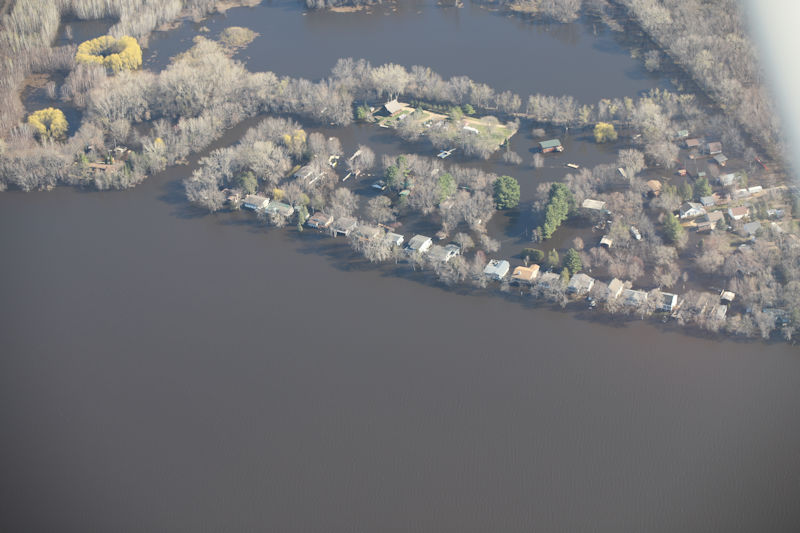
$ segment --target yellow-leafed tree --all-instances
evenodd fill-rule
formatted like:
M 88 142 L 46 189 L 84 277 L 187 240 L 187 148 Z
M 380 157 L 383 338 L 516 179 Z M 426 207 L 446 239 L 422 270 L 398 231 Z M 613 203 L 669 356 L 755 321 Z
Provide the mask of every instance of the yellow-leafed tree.
M 62 139 L 66 134 L 68 127 L 68 123 L 64 114 L 60 109 L 50 107 L 36 111 L 29 116 L 27 120 L 28 124 L 33 127 L 38 135 L 42 139 Z
M 597 143 L 613 142 L 617 140 L 618 136 L 613 124 L 602 122 L 596 124 L 594 131 L 594 136 Z
M 118 39 L 110 36 L 103 36 L 81 43 L 78 47 L 75 59 L 80 63 L 92 63 L 104 65 L 109 71 L 116 73 L 125 70 L 134 70 L 140 67 L 142 63 L 142 51 L 136 39 L 129 36 L 123 36 Z

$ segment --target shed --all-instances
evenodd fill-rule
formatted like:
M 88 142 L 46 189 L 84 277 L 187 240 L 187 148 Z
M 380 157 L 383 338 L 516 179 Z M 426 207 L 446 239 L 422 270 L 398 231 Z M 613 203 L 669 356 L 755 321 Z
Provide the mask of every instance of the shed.
M 506 260 L 491 259 L 485 268 L 483 272 L 485 276 L 498 281 L 503 279 L 507 274 L 510 268 L 510 263 Z
M 585 199 L 582 203 L 582 208 L 593 210 L 599 210 L 601 211 L 605 209 L 607 204 L 603 201 L 592 199 Z
M 563 147 L 559 139 L 553 139 L 545 141 L 539 142 L 541 153 L 548 153 L 556 151 L 559 152 L 563 151 Z
M 533 264 L 528 267 L 520 266 L 515 267 L 511 277 L 512 281 L 519 284 L 532 284 L 534 279 L 538 276 L 540 266 L 536 264 Z
M 318 229 L 326 229 L 330 226 L 333 221 L 333 216 L 320 212 L 318 212 L 313 215 L 306 221 L 306 225 L 311 228 Z
M 348 236 L 356 228 L 357 224 L 357 219 L 350 217 L 346 217 L 335 220 L 332 226 L 334 235 L 341 235 Z
M 711 142 L 707 144 L 707 150 L 709 154 L 713 156 L 713 155 L 720 154 L 722 151 L 722 143 L 720 142 Z
M 567 287 L 567 293 L 574 294 L 579 296 L 589 292 L 595 283 L 595 279 L 583 273 L 576 273 L 571 279 Z
M 739 206 L 735 207 L 728 208 L 728 214 L 730 218 L 736 221 L 743 219 L 749 215 L 749 209 L 745 206 Z
M 423 253 L 427 252 L 432 245 L 432 241 L 430 237 L 418 234 L 411 238 L 408 242 L 406 249 L 409 253 L 420 252 L 418 253 Z
M 726 166 L 728 159 L 724 154 L 720 153 L 713 156 L 714 161 L 720 166 L 722 167 Z
M 639 230 L 635 226 L 631 226 L 630 229 L 630 233 L 633 238 L 638 241 L 642 239 L 642 236 Z
M 608 235 L 604 235 L 601 239 L 599 244 L 604 247 L 609 248 L 611 247 L 613 243 L 613 239 Z
M 695 138 L 693 138 L 685 140 L 685 145 L 687 149 L 695 149 L 699 147 L 700 143 L 699 139 Z
M 759 185 L 755 186 L 753 186 L 748 188 L 747 190 L 750 195 L 754 195 L 763 192 L 763 187 Z
M 242 203 L 242 207 L 255 211 L 261 211 L 267 208 L 270 202 L 269 198 L 263 196 L 250 194 L 252 195 L 246 195 Z

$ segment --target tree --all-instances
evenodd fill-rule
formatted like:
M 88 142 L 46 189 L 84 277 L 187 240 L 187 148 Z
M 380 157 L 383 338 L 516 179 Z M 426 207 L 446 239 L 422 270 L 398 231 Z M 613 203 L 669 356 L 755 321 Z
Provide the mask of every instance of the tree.
M 583 267 L 580 255 L 574 248 L 570 248 L 567 252 L 564 258 L 564 267 L 573 275 L 580 271 Z
M 363 172 L 369 169 L 374 165 L 375 159 L 375 153 L 368 147 L 360 144 L 356 152 L 346 163 L 347 169 L 357 177 Z
M 392 222 L 395 218 L 395 215 L 391 207 L 391 200 L 385 196 L 378 196 L 371 199 L 367 202 L 366 214 L 369 221 L 376 224 Z
M 702 197 L 708 196 L 712 194 L 712 190 L 706 177 L 701 177 L 695 182 L 694 187 L 694 196 L 696 200 Z
M 518 181 L 512 177 L 508 176 L 501 176 L 495 181 L 493 186 L 494 192 L 494 199 L 498 209 L 508 209 L 516 207 L 519 203 L 520 197 L 520 189 Z
M 549 267 L 553 268 L 557 267 L 560 263 L 559 255 L 557 250 L 553 249 L 548 252 L 546 262 Z
M 617 140 L 618 136 L 613 124 L 602 122 L 598 122 L 594 128 L 594 136 L 597 143 L 613 142 Z
M 438 183 L 438 201 L 440 203 L 455 194 L 457 188 L 456 183 L 451 173 L 444 173 L 439 176 Z
M 545 208 L 545 219 L 542 228 L 542 238 L 549 239 L 567 217 L 574 203 L 574 199 L 571 191 L 562 183 L 554 183 L 551 187 L 549 193 L 549 198 Z
M 664 224 L 664 234 L 668 241 L 674 244 L 679 243 L 685 231 L 677 217 L 672 213 L 667 213 Z
M 257 188 L 258 181 L 253 172 L 247 171 L 238 176 L 238 186 L 247 194 L 254 194 Z
M 28 124 L 33 127 L 40 139 L 62 139 L 66 134 L 68 127 L 68 123 L 62 110 L 50 107 L 36 111 L 29 116 L 27 120 Z
M 336 219 L 351 216 L 353 212 L 357 209 L 358 203 L 358 199 L 349 189 L 342 187 L 336 189 L 331 199 L 331 215 Z

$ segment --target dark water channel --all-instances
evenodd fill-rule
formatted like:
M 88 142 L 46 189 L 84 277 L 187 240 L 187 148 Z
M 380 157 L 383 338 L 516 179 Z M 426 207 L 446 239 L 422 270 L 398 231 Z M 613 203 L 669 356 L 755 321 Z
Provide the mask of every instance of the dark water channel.
M 59 189 L 46 193 L 0 193 L 0 474 L 0 531 L 321 531 L 528 532 L 532 531 L 687 532 L 795 532 L 800 524 L 800 418 L 800 358 L 795 346 L 694 337 L 638 323 L 601 323 L 488 294 L 461 294 L 442 290 L 415 276 L 353 265 L 346 247 L 310 232 L 268 231 L 244 214 L 202 215 L 185 204 L 179 183 L 192 167 L 176 167 L 130 191 L 101 193 Z M 346 146 L 365 141 L 388 154 L 398 148 L 366 127 L 338 131 Z M 317 14 L 304 16 L 276 1 L 275 15 L 311 26 Z M 503 22 L 512 34 L 519 23 L 488 13 L 474 15 Z M 233 143 L 252 122 L 236 129 L 217 145 Z M 425 25 L 427 18 L 405 10 L 394 25 L 411 18 Z M 467 18 L 462 14 L 430 9 L 430 16 Z M 265 38 L 254 14 L 273 11 L 242 10 Z M 638 82 L 616 80 L 620 91 Z M 614 158 L 599 151 L 586 160 Z M 560 41 L 527 27 L 538 38 Z

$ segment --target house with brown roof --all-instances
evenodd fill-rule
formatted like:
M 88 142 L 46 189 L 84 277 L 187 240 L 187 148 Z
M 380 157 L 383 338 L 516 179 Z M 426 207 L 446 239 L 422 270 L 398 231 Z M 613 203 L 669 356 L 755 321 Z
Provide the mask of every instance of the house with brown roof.
M 538 264 L 533 264 L 527 267 L 521 266 L 515 267 L 511 277 L 512 283 L 531 285 L 539 273 L 540 267 Z
M 741 220 L 749 216 L 749 209 L 745 206 L 739 206 L 735 207 L 728 208 L 728 215 L 732 220 L 737 221 Z

